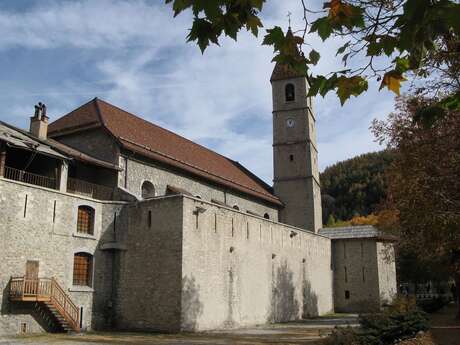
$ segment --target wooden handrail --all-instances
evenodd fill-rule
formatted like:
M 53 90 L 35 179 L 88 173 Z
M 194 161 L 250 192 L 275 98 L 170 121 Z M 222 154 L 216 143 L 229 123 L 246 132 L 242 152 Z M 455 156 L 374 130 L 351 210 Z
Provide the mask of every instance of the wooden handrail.
M 59 284 L 55 278 L 48 278 L 28 279 L 25 277 L 11 277 L 9 285 L 9 294 L 10 298 L 15 299 L 43 301 L 50 301 L 53 305 L 75 331 L 79 331 L 79 319 L 80 321 L 79 309 L 65 292 L 63 288 Z
M 55 306 L 59 309 L 62 315 L 71 325 L 74 329 L 79 330 L 79 309 L 72 301 L 62 288 L 54 278 L 51 279 L 52 282 L 51 295 L 51 300 Z

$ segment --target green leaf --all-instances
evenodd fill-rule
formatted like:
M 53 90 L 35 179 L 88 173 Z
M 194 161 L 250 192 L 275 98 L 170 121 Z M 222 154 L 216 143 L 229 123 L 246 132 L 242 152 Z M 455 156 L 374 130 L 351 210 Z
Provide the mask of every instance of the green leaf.
M 246 24 L 247 29 L 251 31 L 253 35 L 257 37 L 258 35 L 258 29 L 259 27 L 263 27 L 263 25 L 258 16 L 253 15 L 248 17 Z
M 280 50 L 280 47 L 283 45 L 284 41 L 284 34 L 281 28 L 277 26 L 273 27 L 275 28 L 265 30 L 267 31 L 267 32 L 262 43 L 264 45 L 273 45 L 275 50 Z
M 193 1 L 191 0 L 174 0 L 173 4 L 174 17 L 175 17 L 183 11 L 193 5 Z M 166 0 L 165 3 L 167 4 L 172 2 L 173 0 Z
M 309 55 L 309 59 L 312 64 L 315 65 L 317 64 L 320 58 L 320 54 L 317 51 L 313 50 L 312 50 Z
M 347 42 L 337 50 L 336 55 L 336 56 L 340 54 L 344 53 L 344 52 L 349 45 L 350 45 L 350 41 Z
M 339 97 L 342 107 L 345 102 L 351 96 L 357 96 L 368 89 L 368 82 L 364 78 L 360 76 L 356 76 L 350 77 L 340 76 L 337 81 L 337 94 Z
M 307 95 L 308 97 L 317 95 L 320 89 L 324 88 L 325 84 L 326 86 L 327 79 L 323 76 L 320 75 L 316 77 L 312 77 L 310 80 L 310 87 L 309 91 Z
M 219 33 L 215 30 L 212 24 L 208 21 L 204 19 L 200 18 L 195 18 L 192 27 L 186 41 L 197 41 L 201 51 L 203 53 L 205 49 L 209 46 L 210 42 L 214 43 L 218 45 L 218 37 Z
M 328 38 L 331 34 L 333 30 L 328 17 L 322 17 L 313 22 L 310 29 L 310 32 L 318 32 L 319 35 L 323 41 Z
M 395 59 L 396 65 L 396 66 L 395 70 L 400 73 L 402 74 L 403 73 L 410 69 L 410 63 L 408 57 L 402 57 L 404 58 L 398 57 Z
M 384 36 L 381 38 L 381 42 L 382 44 L 384 53 L 388 56 L 389 56 L 392 54 L 396 47 L 398 42 L 396 38 L 391 36 Z
M 375 41 L 371 41 L 368 46 L 367 49 L 367 56 L 373 56 L 380 55 L 380 54 L 382 50 L 382 46 L 378 43 Z

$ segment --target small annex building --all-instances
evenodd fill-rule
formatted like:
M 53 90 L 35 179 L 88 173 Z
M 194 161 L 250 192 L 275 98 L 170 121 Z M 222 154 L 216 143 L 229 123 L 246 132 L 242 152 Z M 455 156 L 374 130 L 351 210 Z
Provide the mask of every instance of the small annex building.
M 28 132 L 0 121 L 0 319 L 0 335 L 31 332 L 112 329 L 178 332 L 233 328 L 312 317 L 336 311 L 358 312 L 378 309 L 392 298 L 396 290 L 395 265 L 391 239 L 382 237 L 374 227 L 324 229 L 322 225 L 321 196 L 317 155 L 315 115 L 311 98 L 307 97 L 309 85 L 307 77 L 277 63 L 271 78 L 273 94 L 273 141 L 274 185 L 268 185 L 239 163 L 97 98 L 50 123 L 44 104 L 37 104 Z

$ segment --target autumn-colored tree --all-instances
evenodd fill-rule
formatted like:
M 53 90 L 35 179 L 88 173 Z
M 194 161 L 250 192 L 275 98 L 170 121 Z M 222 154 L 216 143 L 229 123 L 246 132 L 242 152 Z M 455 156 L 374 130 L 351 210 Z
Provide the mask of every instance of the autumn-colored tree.
M 357 96 L 368 89 L 368 80 L 374 78 L 381 81 L 381 88 L 386 87 L 399 95 L 401 82 L 410 77 L 432 77 L 424 70 L 426 59 L 432 62 L 435 55 L 440 60 L 459 56 L 458 38 L 460 34 L 460 6 L 456 0 L 341 0 L 323 1 L 323 8 L 315 9 L 305 0 L 300 0 L 297 15 L 302 16 L 304 25 L 288 35 L 278 26 L 267 29 L 263 44 L 272 46 L 274 50 L 274 60 L 310 74 L 310 95 L 320 94 L 324 97 L 330 91 L 335 91 L 343 104 L 350 96 Z M 172 4 L 174 17 L 189 9 L 193 14 L 193 22 L 187 39 L 197 43 L 202 51 L 212 44 L 219 44 L 219 38 L 225 35 L 237 40 L 238 31 L 245 29 L 257 36 L 263 25 L 260 14 L 269 0 L 164 0 L 168 4 Z M 316 33 L 324 40 L 333 37 L 341 37 L 345 42 L 336 52 L 342 59 L 343 69 L 323 75 L 311 75 L 310 67 L 317 64 L 320 58 L 319 53 L 308 45 L 308 34 Z M 454 94 L 456 102 L 450 104 L 460 108 L 460 94 Z M 444 113 L 448 107 L 440 101 L 438 106 Z M 298 47 L 303 54 L 298 55 L 293 47 Z M 431 66 L 438 68 L 442 65 Z
M 386 121 L 374 121 L 373 130 L 377 138 L 395 152 L 393 163 L 387 171 L 388 176 L 387 207 L 396 210 L 400 215 L 385 227 L 397 232 L 400 239 L 401 250 L 416 255 L 421 262 L 445 262 L 455 280 L 457 288 L 460 288 L 460 123 L 460 111 L 448 111 L 445 116 L 435 118 L 428 127 L 418 116 L 420 109 L 425 109 L 438 101 L 417 97 L 410 99 L 401 99 L 398 104 L 398 111 L 390 115 Z

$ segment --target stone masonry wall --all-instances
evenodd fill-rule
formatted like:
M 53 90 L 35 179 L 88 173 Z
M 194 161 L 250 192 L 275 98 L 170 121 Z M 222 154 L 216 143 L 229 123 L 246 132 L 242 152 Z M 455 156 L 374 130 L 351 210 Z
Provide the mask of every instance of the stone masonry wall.
M 107 202 L 100 202 L 96 200 L 3 179 L 0 178 L 0 287 L 0 299 L 0 335 L 19 333 L 20 322 L 27 322 L 28 332 L 38 332 L 48 329 L 29 303 L 8 302 L 8 283 L 11 276 L 24 276 L 27 260 L 39 260 L 39 277 L 54 277 L 70 296 L 76 305 L 83 308 L 83 329 L 105 328 L 107 307 L 110 303 L 111 280 L 107 278 L 112 266 L 112 258 L 110 253 L 99 250 L 100 244 L 105 241 L 111 241 L 116 231 L 122 231 L 122 221 L 114 225 L 114 214 L 123 208 L 123 203 Z M 75 252 L 87 252 L 94 256 L 93 288 L 73 286 L 73 257 Z M 79 205 L 87 205 L 95 209 L 95 236 L 82 236 L 76 233 L 77 210 Z
M 181 267 L 182 257 L 182 196 L 177 195 L 141 201 L 133 204 L 128 207 L 127 213 L 130 220 L 128 228 L 121 241 L 126 249 L 121 255 L 116 311 L 116 327 L 120 329 L 165 331 L 172 332 L 180 330 Z
M 391 301 L 395 296 L 397 292 L 396 270 L 395 259 L 394 247 L 392 243 L 386 242 L 377 242 L 377 258 L 379 278 L 379 288 L 380 298 L 383 303 L 387 303 Z
M 182 270 L 182 330 L 207 330 L 219 328 L 230 328 L 299 319 L 303 316 L 314 316 L 333 311 L 332 291 L 331 244 L 329 239 L 300 229 L 252 216 L 230 209 L 195 199 L 184 197 L 184 222 Z M 203 212 L 196 215 L 197 206 Z
M 359 240 L 356 239 L 352 240 L 334 240 L 332 245 L 333 251 L 334 281 L 334 303 L 336 312 L 366 312 L 379 310 L 380 306 L 379 283 L 379 276 L 377 260 L 376 241 L 367 239 Z M 347 290 L 350 296 L 347 299 Z
M 144 181 L 150 181 L 155 187 L 156 195 L 160 196 L 165 194 L 167 185 L 170 185 L 181 188 L 189 192 L 195 196 L 200 196 L 203 200 L 210 201 L 214 199 L 232 206 L 237 205 L 241 211 L 251 211 L 263 216 L 266 212 L 272 220 L 278 221 L 278 211 L 277 209 L 249 199 L 240 196 L 233 192 L 216 187 L 178 173 L 169 171 L 153 164 L 149 164 L 131 159 L 128 159 L 128 172 L 126 189 L 140 198 L 141 196 L 141 186 Z M 119 175 L 119 185 L 123 187 L 125 178 L 123 171 Z M 124 170 L 125 159 L 121 158 L 120 164 Z

